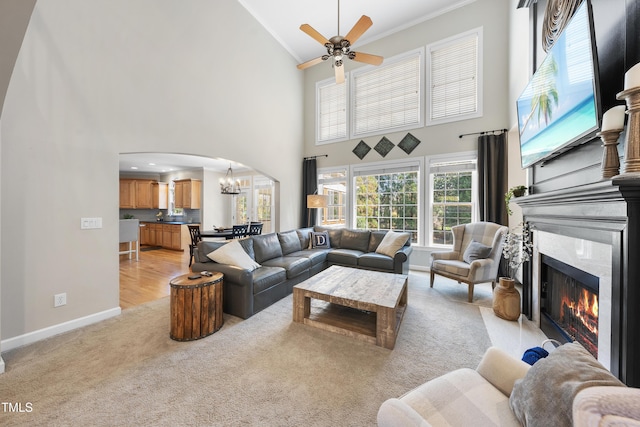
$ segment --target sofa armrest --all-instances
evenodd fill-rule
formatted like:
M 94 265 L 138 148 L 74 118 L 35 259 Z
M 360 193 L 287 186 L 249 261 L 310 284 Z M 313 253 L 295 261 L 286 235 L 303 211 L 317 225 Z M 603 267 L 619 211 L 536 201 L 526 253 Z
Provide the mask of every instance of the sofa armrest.
M 620 425 L 629 426 L 640 426 L 640 389 L 626 387 L 604 386 L 595 386 L 586 388 L 579 392 L 576 396 L 573 403 L 573 424 L 581 426 L 591 425 L 604 426 L 616 426 Z
M 427 427 L 431 426 L 428 422 L 421 417 L 413 408 L 405 403 L 401 400 L 396 398 L 391 398 L 382 403 L 377 414 L 377 421 L 378 427 L 409 427 L 413 426 L 420 427 Z
M 530 368 L 528 364 L 511 356 L 507 353 L 495 347 L 490 347 L 485 353 L 476 370 L 479 374 L 505 395 L 510 396 L 515 381 L 524 377 Z
M 205 263 L 192 264 L 192 271 L 195 272 L 205 271 L 219 272 L 224 274 L 224 281 L 233 283 L 239 285 L 252 287 L 253 281 L 252 273 L 248 270 L 236 266 L 221 264 L 212 261 Z

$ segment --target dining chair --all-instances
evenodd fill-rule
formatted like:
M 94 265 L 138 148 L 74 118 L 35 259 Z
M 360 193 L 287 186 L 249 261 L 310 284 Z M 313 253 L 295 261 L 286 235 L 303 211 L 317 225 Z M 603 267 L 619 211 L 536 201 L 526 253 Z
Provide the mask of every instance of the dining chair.
M 191 243 L 189 247 L 190 254 L 189 267 L 193 264 L 192 263 L 194 255 L 194 251 L 197 245 L 202 239 L 200 233 L 200 225 L 188 225 L 187 224 L 191 239 Z
M 254 222 L 249 224 L 248 235 L 259 235 L 262 233 L 263 223 L 258 223 Z
M 247 236 L 248 228 L 248 224 L 243 224 L 241 225 L 233 225 L 233 234 L 232 238 L 235 239 L 242 238 Z

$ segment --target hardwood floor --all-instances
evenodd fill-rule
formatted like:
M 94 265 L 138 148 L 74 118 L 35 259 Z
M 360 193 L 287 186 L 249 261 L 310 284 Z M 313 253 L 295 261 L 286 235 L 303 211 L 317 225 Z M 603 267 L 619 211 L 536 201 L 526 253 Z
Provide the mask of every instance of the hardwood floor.
M 139 260 L 135 261 L 135 256 L 130 261 L 126 255 L 120 256 L 120 308 L 126 309 L 170 295 L 170 287 L 169 282 L 172 278 L 190 272 L 188 265 L 188 253 L 164 249 L 141 251 L 139 255 Z

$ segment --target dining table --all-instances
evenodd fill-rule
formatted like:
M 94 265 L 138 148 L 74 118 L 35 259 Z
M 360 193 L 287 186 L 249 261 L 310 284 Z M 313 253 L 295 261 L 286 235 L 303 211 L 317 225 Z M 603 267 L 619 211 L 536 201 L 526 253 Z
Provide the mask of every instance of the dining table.
M 227 239 L 233 236 L 233 228 L 223 228 L 225 229 L 217 228 L 219 229 L 208 230 L 204 230 L 200 231 L 201 238 L 223 238 Z

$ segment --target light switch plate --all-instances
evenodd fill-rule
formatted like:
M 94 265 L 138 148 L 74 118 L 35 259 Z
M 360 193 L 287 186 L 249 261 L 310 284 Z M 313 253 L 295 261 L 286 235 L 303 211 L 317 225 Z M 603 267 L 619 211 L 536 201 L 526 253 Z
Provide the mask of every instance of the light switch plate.
M 102 228 L 102 220 L 101 216 L 96 218 L 81 218 L 81 229 L 98 229 Z

